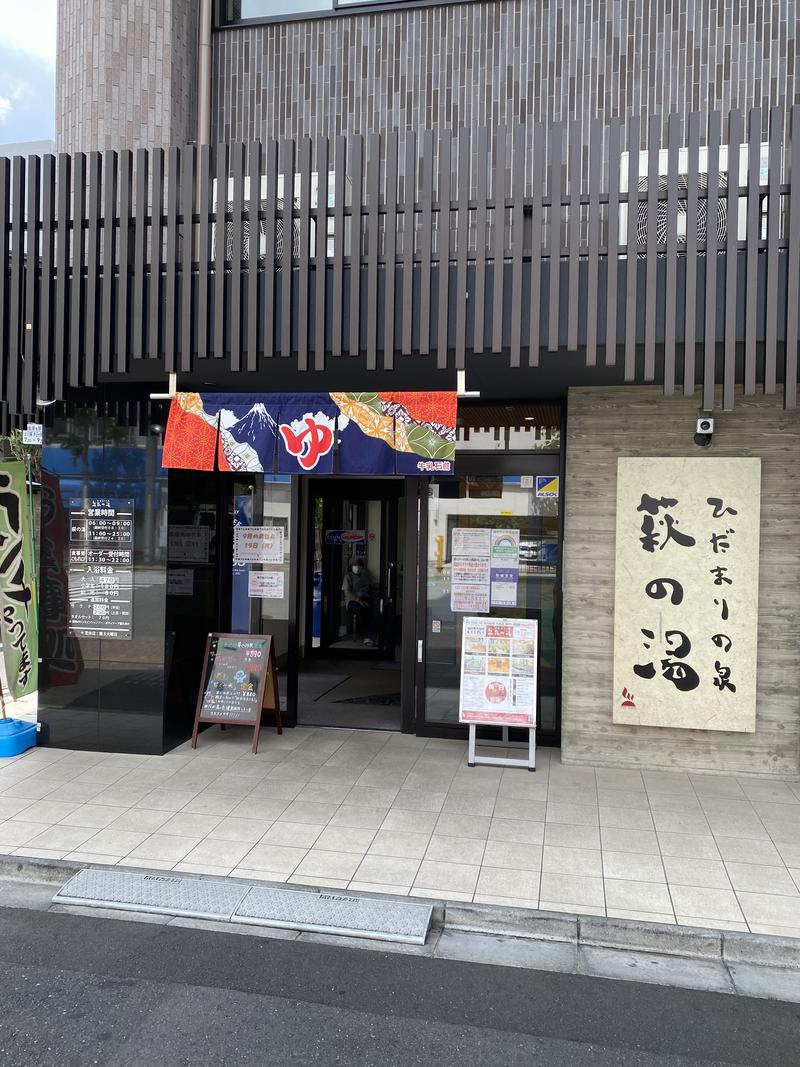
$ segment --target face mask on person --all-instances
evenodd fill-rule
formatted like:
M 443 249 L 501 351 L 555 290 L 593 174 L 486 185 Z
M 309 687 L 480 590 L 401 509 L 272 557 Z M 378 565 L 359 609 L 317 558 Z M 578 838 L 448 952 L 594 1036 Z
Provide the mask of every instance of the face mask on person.
M 352 570 L 354 574 L 359 574 L 361 570 L 361 566 L 359 565 L 352 565 Z

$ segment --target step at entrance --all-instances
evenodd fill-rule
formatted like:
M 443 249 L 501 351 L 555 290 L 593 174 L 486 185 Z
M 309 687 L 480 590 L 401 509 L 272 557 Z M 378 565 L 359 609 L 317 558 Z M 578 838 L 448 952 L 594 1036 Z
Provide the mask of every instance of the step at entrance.
M 172 876 L 168 874 L 86 868 L 76 873 L 53 897 L 53 903 L 163 914 L 236 923 L 424 945 L 432 916 L 432 906 L 387 898 L 376 898 L 338 891 L 289 889 L 210 878 Z

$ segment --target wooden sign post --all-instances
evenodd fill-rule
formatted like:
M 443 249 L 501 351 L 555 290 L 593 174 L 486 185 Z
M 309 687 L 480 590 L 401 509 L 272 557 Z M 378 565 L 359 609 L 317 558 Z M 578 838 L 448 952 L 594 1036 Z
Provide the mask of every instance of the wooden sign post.
M 252 727 L 254 731 L 252 751 L 257 752 L 262 713 L 263 709 L 275 711 L 277 733 L 282 733 L 282 728 L 276 660 L 272 635 L 232 634 L 211 633 L 208 637 L 192 737 L 192 748 L 196 748 L 200 723 L 217 723 L 223 725 L 239 725 Z

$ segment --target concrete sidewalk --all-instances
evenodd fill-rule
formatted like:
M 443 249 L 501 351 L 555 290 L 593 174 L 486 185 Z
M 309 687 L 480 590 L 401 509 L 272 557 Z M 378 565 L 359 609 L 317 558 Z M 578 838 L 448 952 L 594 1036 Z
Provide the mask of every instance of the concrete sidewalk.
M 538 771 L 466 766 L 466 744 L 390 733 L 297 728 L 279 737 L 265 730 L 258 755 L 252 756 L 248 731 L 211 729 L 202 735 L 195 753 L 186 744 L 163 758 L 37 749 L 0 766 L 0 853 L 211 874 L 466 901 L 800 937 L 800 782 L 563 766 L 556 751 L 539 750 Z

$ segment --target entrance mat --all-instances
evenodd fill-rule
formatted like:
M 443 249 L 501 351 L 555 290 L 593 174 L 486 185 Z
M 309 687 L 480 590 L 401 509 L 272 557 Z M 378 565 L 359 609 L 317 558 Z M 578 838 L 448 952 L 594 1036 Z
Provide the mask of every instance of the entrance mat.
M 320 892 L 253 887 L 232 917 L 233 922 L 384 940 L 423 945 L 432 917 L 432 906 L 385 899 L 377 899 L 324 890 Z
M 339 704 L 389 706 L 401 706 L 401 694 L 399 693 L 353 697 L 334 700 L 333 702 Z
M 424 944 L 432 917 L 432 906 L 385 898 L 374 898 L 331 891 L 290 890 L 210 878 L 180 877 L 163 874 L 86 868 L 76 873 L 53 897 L 53 903 L 181 916 L 244 924 L 419 944 Z
M 216 920 L 230 921 L 234 912 L 250 890 L 248 885 L 209 879 L 195 879 L 176 877 L 165 874 L 129 872 L 86 868 L 80 871 L 54 895 L 54 903 L 171 914 Z

